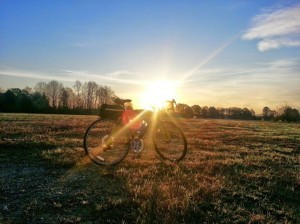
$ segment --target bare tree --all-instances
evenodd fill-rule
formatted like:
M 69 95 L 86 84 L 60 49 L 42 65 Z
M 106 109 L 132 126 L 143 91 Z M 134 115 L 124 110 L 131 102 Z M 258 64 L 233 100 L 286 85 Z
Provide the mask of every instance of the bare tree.
M 46 94 L 47 88 L 47 83 L 43 82 L 39 82 L 35 85 L 34 89 L 35 91 L 42 94 Z
M 114 96 L 114 91 L 108 86 L 100 86 L 97 93 L 99 100 L 99 105 L 103 104 L 107 104 L 112 103 L 112 96 Z
M 72 88 L 66 87 L 65 89 L 68 94 L 68 103 L 67 107 L 71 109 L 75 108 L 76 102 L 77 98 L 76 100 L 76 95 L 74 93 Z
M 21 90 L 26 94 L 32 94 L 32 88 L 31 88 L 27 86 L 26 85 L 25 89 Z
M 75 90 L 76 98 L 76 107 L 80 107 L 84 106 L 82 104 L 82 96 L 83 86 L 82 84 L 78 79 L 73 86 L 74 90 Z
M 50 104 L 53 108 L 56 108 L 58 106 L 59 102 L 59 97 L 60 89 L 62 88 L 62 84 L 55 80 L 51 80 L 47 85 L 47 88 L 46 95 L 49 100 Z
M 111 87 L 107 86 L 104 86 L 105 90 L 105 95 L 106 97 L 105 101 L 106 103 L 111 104 L 112 102 L 112 98 L 115 94 L 113 90 L 112 91 Z
M 66 89 L 65 88 L 61 88 L 60 91 L 59 98 L 60 98 L 59 102 L 59 106 L 64 108 L 68 108 L 69 96 L 69 95 Z
M 97 109 L 101 104 L 106 103 L 112 103 L 111 97 L 114 96 L 114 91 L 108 86 L 99 86 L 96 82 L 92 81 L 82 83 L 78 80 L 74 83 L 73 88 L 68 87 L 64 87 L 63 84 L 55 80 L 47 82 L 38 82 L 34 87 L 34 93 L 31 88 L 27 87 L 23 89 L 14 88 L 9 90 L 11 94 L 17 96 L 21 95 L 25 98 L 27 95 L 28 101 L 31 100 L 37 104 L 46 105 L 43 109 L 49 109 L 49 107 L 56 108 L 67 108 L 72 109 L 76 108 L 87 109 Z M 0 88 L 0 93 L 2 93 L 4 89 Z M 41 103 L 37 102 L 41 100 Z
M 96 94 L 96 93 L 98 86 L 94 81 L 90 81 L 87 83 L 86 90 L 86 97 L 87 109 L 90 109 L 95 108 L 94 105 L 94 101 Z
M 87 82 L 84 82 L 82 86 L 82 90 L 81 94 L 82 98 L 81 97 L 82 104 L 82 108 L 85 109 L 87 108 Z

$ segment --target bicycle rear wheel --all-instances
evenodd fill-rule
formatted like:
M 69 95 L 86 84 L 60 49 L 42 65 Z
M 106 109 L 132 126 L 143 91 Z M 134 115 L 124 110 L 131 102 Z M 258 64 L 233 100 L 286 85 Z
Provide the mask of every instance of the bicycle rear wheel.
M 124 159 L 127 154 L 129 150 L 129 140 L 128 135 L 126 131 L 122 131 L 122 126 L 118 125 L 116 121 L 110 120 L 106 120 L 99 119 L 92 123 L 88 128 L 85 133 L 84 138 L 84 148 L 86 153 L 90 158 L 93 162 L 99 165 L 112 165 L 116 164 L 120 162 Z
M 161 157 L 162 158 L 173 162 L 177 162 L 181 160 L 185 157 L 187 150 L 187 141 L 185 136 L 181 129 L 174 123 L 169 121 L 162 121 L 160 122 L 159 122 L 154 130 L 153 137 L 153 141 L 155 149 L 157 152 Z

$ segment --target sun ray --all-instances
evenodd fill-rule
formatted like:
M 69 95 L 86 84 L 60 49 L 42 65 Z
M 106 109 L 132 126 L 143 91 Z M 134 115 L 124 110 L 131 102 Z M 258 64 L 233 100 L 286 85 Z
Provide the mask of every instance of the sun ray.
M 153 110 L 154 109 L 158 109 L 164 107 L 166 99 L 167 100 L 168 100 L 176 98 L 177 94 L 178 83 L 173 81 L 167 80 L 158 80 L 150 82 L 145 86 L 145 90 L 141 95 L 141 99 L 142 107 L 145 109 Z
M 196 66 L 187 72 L 181 77 L 180 82 L 183 82 L 188 78 L 193 75 L 202 67 L 208 63 L 217 56 L 226 48 L 229 46 L 237 39 L 241 36 L 241 33 L 239 33 L 236 35 L 220 47 L 211 53 L 206 59 L 201 62 Z

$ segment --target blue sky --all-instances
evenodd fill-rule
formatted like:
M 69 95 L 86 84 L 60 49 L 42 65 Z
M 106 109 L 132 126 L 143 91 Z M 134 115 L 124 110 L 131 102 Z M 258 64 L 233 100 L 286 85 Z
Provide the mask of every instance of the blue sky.
M 259 114 L 265 104 L 274 109 L 288 102 L 300 108 L 300 1 L 251 1 L 226 0 L 210 1 L 99 1 L 94 0 L 80 1 L 63 0 L 41 1 L 31 1 L 1 0 L 0 5 L 0 88 L 5 89 L 15 87 L 23 88 L 27 86 L 33 87 L 37 82 L 55 79 L 71 87 L 76 80 L 85 81 L 95 81 L 99 84 L 111 86 L 117 95 L 135 100 L 138 105 L 148 84 L 157 80 L 167 80 L 175 85 L 177 101 L 191 105 L 195 104 L 228 107 L 233 106 L 254 108 Z

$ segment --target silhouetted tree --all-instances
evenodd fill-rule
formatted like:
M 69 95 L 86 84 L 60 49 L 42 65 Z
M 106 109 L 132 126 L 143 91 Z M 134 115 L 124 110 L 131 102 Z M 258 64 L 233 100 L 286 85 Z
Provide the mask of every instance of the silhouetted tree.
M 38 93 L 29 94 L 26 90 L 21 90 L 13 89 L 13 91 L 9 91 L 1 97 L 3 99 L 4 97 L 6 112 L 45 112 L 48 107 L 48 102 L 45 96 Z
M 201 108 L 201 117 L 203 118 L 207 118 L 208 116 L 208 108 L 209 107 L 205 106 Z
M 226 115 L 226 109 L 224 108 L 217 108 L 219 114 L 219 118 L 222 119 L 224 119 Z
M 194 116 L 200 117 L 201 115 L 201 107 L 198 105 L 193 105 L 191 108 L 193 112 Z
M 255 114 L 252 114 L 255 112 L 252 110 L 247 109 L 249 108 L 243 108 L 242 111 L 242 115 L 241 119 L 248 120 L 250 120 L 255 118 Z
M 33 112 L 34 110 L 33 106 L 32 99 L 31 99 L 29 94 L 22 93 L 22 94 L 17 97 L 17 103 L 16 107 L 18 112 L 22 112 L 26 113 Z
M 208 110 L 208 117 L 211 118 L 219 118 L 219 114 L 218 110 L 214 107 L 209 107 Z
M 280 116 L 281 120 L 289 122 L 295 122 L 300 121 L 300 117 L 299 112 L 297 109 L 294 109 L 290 107 L 286 107 L 282 115 Z
M 17 98 L 13 91 L 11 90 L 7 90 L 4 94 L 0 94 L 2 95 L 1 100 L 1 108 L 2 112 L 12 112 L 16 110 L 16 104 Z
M 60 103 L 61 101 L 61 106 L 64 108 L 68 108 L 69 94 L 65 88 L 62 88 L 61 91 L 60 98 L 61 96 Z
M 244 109 L 236 107 L 235 107 L 232 107 L 228 108 L 228 115 L 227 113 L 228 118 L 235 119 L 245 119 L 247 120 L 254 119 L 254 116 L 252 111 L 247 108 L 242 108 Z
M 186 104 L 178 103 L 176 107 L 176 112 L 180 115 L 184 117 L 189 118 L 193 117 L 193 111 L 191 107 L 190 107 Z
M 42 94 L 38 92 L 36 92 L 32 94 L 32 100 L 34 109 L 35 107 L 35 112 L 42 113 L 46 113 L 48 109 L 49 106 L 47 105 L 49 104 L 47 99 L 45 95 L 46 94 Z
M 187 118 L 192 118 L 193 116 L 193 111 L 190 106 L 187 106 L 184 111 L 184 116 Z
M 276 112 L 277 111 L 272 110 L 267 106 L 266 105 L 263 109 L 263 112 L 262 110 L 263 114 L 262 115 L 264 120 L 269 120 L 273 119 Z

